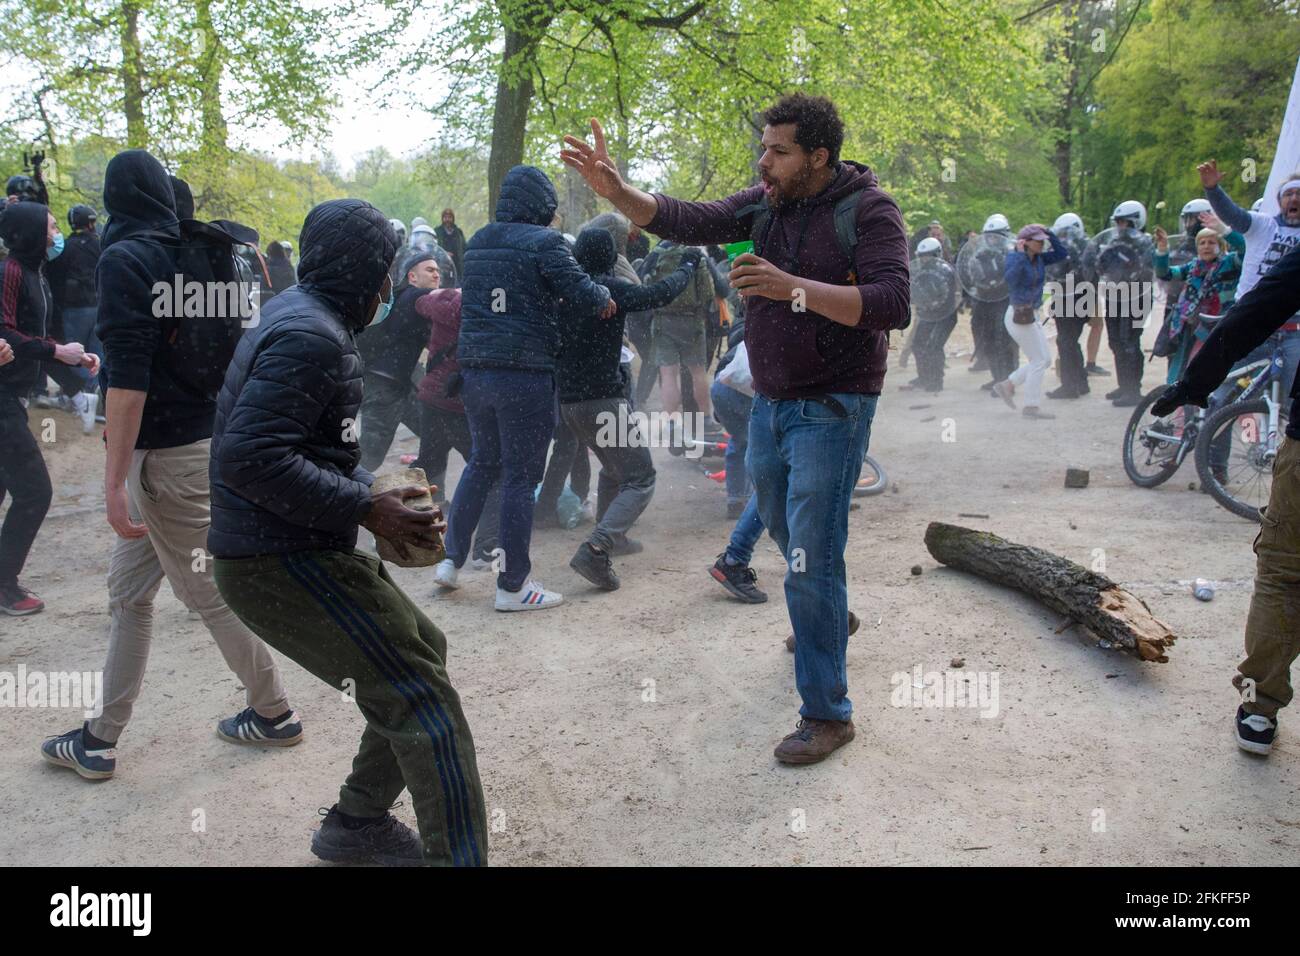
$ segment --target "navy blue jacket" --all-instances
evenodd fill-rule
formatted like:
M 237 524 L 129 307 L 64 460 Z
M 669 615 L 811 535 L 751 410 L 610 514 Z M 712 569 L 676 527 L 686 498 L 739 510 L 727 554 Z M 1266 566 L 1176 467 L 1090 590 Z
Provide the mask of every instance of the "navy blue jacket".
M 211 448 L 211 523 L 207 547 L 216 558 L 234 558 L 307 550 L 349 550 L 355 546 L 358 526 L 370 509 L 370 474 L 359 467 L 356 420 L 363 396 L 362 367 L 354 336 L 371 318 L 371 307 L 384 282 L 397 248 L 396 235 L 384 216 L 366 201 L 348 199 L 325 202 L 308 213 L 299 241 L 298 284 L 276 297 L 262 310 L 259 325 L 244 336 L 229 367 L 218 401 Z
M 516 166 L 505 175 L 495 213 L 496 220 L 477 231 L 468 243 L 464 258 L 462 322 L 457 355 L 462 368 L 500 368 L 554 372 L 561 345 L 558 314 L 560 299 L 565 300 L 565 312 L 572 315 L 599 314 L 610 301 L 609 289 L 592 281 L 579 266 L 560 232 L 548 228 L 557 207 L 556 193 L 547 175 L 533 166 Z

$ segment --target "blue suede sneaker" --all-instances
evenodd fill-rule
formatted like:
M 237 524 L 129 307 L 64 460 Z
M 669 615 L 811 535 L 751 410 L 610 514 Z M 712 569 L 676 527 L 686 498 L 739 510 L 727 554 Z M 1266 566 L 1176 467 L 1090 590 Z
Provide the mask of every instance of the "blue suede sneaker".
M 282 747 L 295 745 L 303 739 L 302 725 L 297 713 L 291 710 L 283 720 L 275 722 L 263 717 L 250 706 L 233 717 L 220 721 L 217 728 L 218 736 L 232 743 Z
M 50 737 L 41 746 L 42 757 L 49 763 L 75 770 L 82 777 L 91 780 L 101 780 L 111 778 L 115 771 L 115 748 L 88 751 L 84 747 L 83 728 L 77 728 L 60 736 Z
M 1278 726 L 1276 721 L 1264 715 L 1251 715 L 1244 710 L 1244 706 L 1239 706 L 1235 719 L 1236 738 L 1240 748 L 1251 753 L 1267 756 L 1270 752 Z

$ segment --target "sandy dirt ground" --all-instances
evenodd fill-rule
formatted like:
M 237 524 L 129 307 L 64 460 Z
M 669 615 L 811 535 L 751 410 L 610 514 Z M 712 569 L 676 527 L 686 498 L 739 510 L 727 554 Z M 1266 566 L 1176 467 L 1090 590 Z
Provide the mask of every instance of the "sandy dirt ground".
M 1128 413 L 1100 399 L 1114 379 L 1095 379 L 1091 397 L 1051 405 L 1056 421 L 1028 422 L 980 390 L 963 357 L 951 357 L 947 389 L 937 397 L 901 392 L 896 350 L 870 441 L 896 486 L 851 512 L 848 554 L 850 604 L 865 622 L 847 653 L 858 738 L 822 765 L 789 769 L 774 762 L 771 747 L 794 726 L 797 707 L 778 552 L 765 537 L 754 564 L 771 601 L 752 607 L 733 602 L 705 573 L 729 535 L 723 491 L 698 465 L 657 450 L 658 494 L 636 530 L 647 550 L 617 562 L 624 586 L 613 595 L 593 591 L 566 566 L 585 530 L 541 532 L 534 537 L 533 563 L 544 583 L 566 593 L 565 607 L 530 615 L 494 614 L 490 574 L 467 572 L 458 593 L 437 595 L 428 570 L 394 570 L 395 577 L 449 635 L 449 666 L 473 728 L 491 825 L 494 865 L 1043 864 L 1287 865 L 1300 853 L 1300 748 L 1285 727 L 1269 760 L 1246 756 L 1232 743 L 1233 688 L 1252 579 L 1254 527 L 1195 490 L 1192 464 L 1159 490 L 1140 490 L 1123 473 L 1119 445 Z M 81 721 L 75 710 L 8 709 L 0 715 L 0 864 L 268 865 L 317 863 L 308 848 L 318 809 L 334 803 L 364 722 L 354 706 L 286 660 L 284 678 L 308 734 L 302 746 L 266 752 L 218 740 L 214 722 L 244 707 L 243 695 L 203 628 L 163 586 L 147 683 L 119 749 L 117 777 L 94 785 L 39 759 L 40 741 Z M 56 488 L 54 510 L 38 539 L 24 579 L 49 603 L 40 616 L 0 619 L 0 671 L 102 668 L 107 638 L 105 574 L 112 541 L 102 513 L 100 436 L 84 439 L 69 416 L 55 417 L 59 439 L 46 449 Z M 942 568 L 925 552 L 922 533 L 932 519 L 973 524 L 1091 565 L 1102 553 L 1107 573 L 1143 598 L 1180 636 L 1167 664 L 1149 664 L 1090 645 L 1077 629 L 1055 634 L 1061 619 L 1023 595 Z M 894 674 L 951 670 L 959 658 L 963 676 L 998 680 L 996 716 L 973 709 L 896 706 Z M 1218 583 L 1212 604 L 1194 600 L 1189 581 L 1199 576 Z M 1091 470 L 1086 491 L 1062 488 L 1067 465 Z M 949 352 L 969 345 L 965 314 Z M 1164 362 L 1148 369 L 1146 387 L 1163 382 Z M 396 442 L 388 462 L 416 446 Z M 409 799 L 396 813 L 414 825 Z

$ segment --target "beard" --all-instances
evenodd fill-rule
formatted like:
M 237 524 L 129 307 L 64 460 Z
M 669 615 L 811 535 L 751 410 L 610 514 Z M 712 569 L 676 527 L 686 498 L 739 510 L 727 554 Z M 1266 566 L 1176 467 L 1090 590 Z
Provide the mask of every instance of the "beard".
M 805 161 L 800 170 L 784 180 L 780 180 L 763 176 L 763 182 L 772 188 L 767 197 L 770 206 L 776 208 L 789 203 L 806 195 L 806 187 L 812 176 L 812 166 L 810 161 Z

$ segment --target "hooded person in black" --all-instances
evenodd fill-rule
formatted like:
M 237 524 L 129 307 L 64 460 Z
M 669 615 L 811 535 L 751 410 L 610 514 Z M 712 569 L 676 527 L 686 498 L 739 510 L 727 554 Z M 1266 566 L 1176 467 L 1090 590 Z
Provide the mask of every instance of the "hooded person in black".
M 266 299 L 284 291 L 296 283 L 297 279 L 296 272 L 291 262 L 287 244 L 276 241 L 269 246 L 266 258 L 266 264 L 271 282 L 271 291 L 267 294 Z
M 46 741 L 41 750 L 46 761 L 72 769 L 87 779 L 105 779 L 115 773 L 117 743 L 128 723 L 144 679 L 152 636 L 154 598 L 164 578 L 187 608 L 199 614 L 245 693 L 246 709 L 217 723 L 217 735 L 232 743 L 283 747 L 302 741 L 302 723 L 290 708 L 275 662 L 267 648 L 220 599 L 206 550 L 211 508 L 208 466 L 215 402 L 192 387 L 191 372 L 163 334 L 163 319 L 155 311 L 161 298 L 172 296 L 183 241 L 170 179 L 158 160 L 142 149 L 117 154 L 106 167 L 104 198 L 109 215 L 98 272 L 99 302 L 98 327 L 107 355 L 105 498 L 108 521 L 117 535 L 109 565 L 110 631 L 101 713 L 82 727 Z M 224 321 L 223 316 L 206 314 L 192 317 L 199 321 Z
M 0 337 L 8 346 L 13 359 L 0 366 L 0 503 L 8 493 L 12 500 L 0 532 L 0 612 L 21 616 L 42 610 L 45 604 L 18 585 L 18 579 L 47 510 L 53 489 L 38 445 L 29 428 L 26 407 L 27 396 L 55 362 L 98 371 L 98 359 L 77 343 L 59 344 L 49 334 L 53 301 L 43 272 L 54 237 L 54 221 L 46 206 L 33 202 L 18 202 L 0 211 L 0 237 L 10 252 L 0 267 Z
M 572 569 L 603 590 L 616 590 L 621 584 L 611 564 L 611 555 L 637 553 L 641 545 L 627 540 L 627 533 L 648 504 L 654 492 L 655 474 L 647 442 L 627 399 L 628 385 L 621 370 L 621 353 L 626 313 L 658 308 L 677 298 L 692 278 L 702 254 L 696 249 L 687 250 L 677 268 L 662 280 L 644 286 L 618 276 L 616 242 L 606 227 L 589 226 L 577 236 L 574 254 L 580 266 L 598 283 L 608 288 L 617 308 L 613 316 L 605 320 L 583 309 L 561 317 L 561 350 L 558 365 L 558 387 L 562 418 L 581 443 L 593 449 L 602 466 L 598 482 L 597 525 L 569 562 Z
M 365 400 L 361 409 L 361 427 L 362 467 L 372 471 L 380 467 L 391 446 L 399 421 L 418 435 L 421 430 L 421 413 L 414 392 L 419 377 L 413 377 L 420 356 L 429 338 L 431 322 L 414 308 L 417 300 L 440 285 L 441 275 L 434 250 L 412 251 L 402 263 L 399 284 L 395 287 L 392 311 L 382 322 L 358 334 L 358 349 L 365 366 Z
M 103 348 L 95 333 L 97 302 L 95 275 L 101 249 L 100 238 L 96 231 L 96 213 L 91 207 L 79 204 L 69 209 L 68 218 L 71 232 L 61 253 L 48 264 L 47 273 L 55 307 L 56 318 L 54 336 L 61 341 L 79 341 L 88 350 L 103 358 Z M 83 434 L 90 434 L 94 429 L 98 404 L 95 383 L 88 370 L 80 369 L 75 380 L 76 392 L 73 396 L 73 405 L 82 421 Z
M 362 400 L 362 363 L 356 341 L 359 332 L 387 312 L 392 300 L 389 267 L 398 246 L 393 228 L 377 209 L 361 200 L 332 200 L 314 208 L 303 225 L 298 284 L 269 303 L 257 328 L 241 341 L 221 393 L 212 449 L 213 523 L 209 540 L 221 593 L 240 617 L 265 640 L 319 678 L 350 693 L 367 721 L 351 773 L 311 845 L 316 856 L 335 862 L 482 864 L 487 854 L 486 816 L 471 736 L 456 693 L 446 676 L 446 637 L 393 582 L 381 560 L 354 547 L 362 524 L 404 553 L 406 544 L 429 547 L 442 522 L 439 512 L 408 509 L 402 501 L 427 491 L 417 486 L 372 494 L 353 426 Z M 404 787 L 410 791 L 420 829 L 419 840 L 387 811 Z

